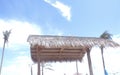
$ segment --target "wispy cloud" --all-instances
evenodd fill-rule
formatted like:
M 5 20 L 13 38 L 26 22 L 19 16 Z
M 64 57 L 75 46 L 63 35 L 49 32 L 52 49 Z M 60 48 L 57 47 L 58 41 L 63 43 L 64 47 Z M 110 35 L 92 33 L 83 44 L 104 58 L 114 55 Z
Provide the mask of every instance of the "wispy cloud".
M 54 7 L 58 9 L 59 9 L 62 14 L 63 18 L 64 16 L 69 22 L 71 19 L 71 7 L 62 3 L 63 2 L 57 1 L 53 2 L 49 0 L 43 0 L 48 3 Z

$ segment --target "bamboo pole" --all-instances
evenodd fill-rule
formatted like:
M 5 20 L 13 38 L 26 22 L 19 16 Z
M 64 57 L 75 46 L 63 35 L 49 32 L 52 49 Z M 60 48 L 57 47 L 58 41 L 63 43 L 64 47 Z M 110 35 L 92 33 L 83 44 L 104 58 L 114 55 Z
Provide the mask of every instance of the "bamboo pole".
M 40 57 L 39 53 L 40 53 L 38 46 L 37 47 L 37 56 L 38 68 L 38 75 L 40 75 Z
M 31 75 L 33 75 L 32 65 L 34 64 L 30 65 L 31 71 Z
M 43 63 L 42 61 L 41 66 L 42 75 L 44 75 L 44 61 Z
M 78 75 L 79 71 L 78 73 L 78 63 L 76 59 L 76 69 L 77 75 Z
M 90 75 L 94 75 L 93 74 L 92 64 L 90 54 L 90 49 L 88 49 L 87 52 L 88 63 L 89 67 L 89 71 Z

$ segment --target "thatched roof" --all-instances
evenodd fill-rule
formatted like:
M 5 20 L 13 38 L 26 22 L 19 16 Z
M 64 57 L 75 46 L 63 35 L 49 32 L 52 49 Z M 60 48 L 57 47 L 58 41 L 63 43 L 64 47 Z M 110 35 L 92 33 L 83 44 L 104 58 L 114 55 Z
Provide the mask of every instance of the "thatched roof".
M 39 52 L 40 60 L 43 61 L 67 61 L 82 60 L 83 57 L 86 52 L 86 51 L 88 48 L 92 48 L 94 46 L 98 46 L 98 47 L 102 46 L 107 47 L 115 47 L 120 45 L 110 40 L 104 39 L 93 37 L 83 37 L 67 36 L 58 36 L 42 35 L 31 35 L 29 36 L 27 41 L 30 43 L 31 55 L 32 58 L 34 62 L 37 62 L 37 55 L 39 50 Z

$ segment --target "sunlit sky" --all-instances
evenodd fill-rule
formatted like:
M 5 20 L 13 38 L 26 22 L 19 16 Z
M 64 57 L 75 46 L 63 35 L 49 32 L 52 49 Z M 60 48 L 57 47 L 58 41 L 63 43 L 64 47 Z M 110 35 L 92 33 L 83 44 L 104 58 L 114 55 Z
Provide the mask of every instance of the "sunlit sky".
M 99 37 L 103 32 L 107 30 L 109 33 L 113 34 L 113 40 L 116 42 L 120 43 L 120 14 L 120 0 L 0 0 L 0 56 L 2 52 L 3 42 L 3 31 L 8 30 L 12 30 L 11 34 L 9 38 L 9 42 L 6 45 L 5 53 L 2 70 L 2 75 L 30 75 L 30 64 L 33 64 L 30 54 L 29 44 L 27 41 L 27 39 L 30 34 L 45 35 L 64 35 L 68 36 L 69 35 L 74 36 L 95 37 Z M 106 69 L 109 74 L 112 75 L 112 73 L 116 73 L 116 75 L 120 75 L 120 64 L 119 66 L 120 60 L 119 61 L 120 53 L 120 48 L 106 48 L 105 50 L 104 48 L 104 53 Z M 45 75 L 64 75 L 64 73 L 67 75 L 72 75 L 76 72 L 75 65 L 76 67 L 75 62 L 55 62 L 57 63 L 51 62 L 53 63 L 49 63 L 53 66 L 54 71 L 51 71 L 46 69 L 45 71 Z M 95 47 L 94 47 L 91 52 L 92 63 L 93 67 L 93 71 L 94 75 L 103 75 L 103 70 L 101 58 L 100 49 Z M 89 72 L 88 67 L 86 55 L 85 56 L 82 63 L 78 62 L 79 68 L 79 72 L 84 74 L 82 75 L 84 75 Z M 33 67 L 33 71 L 34 75 L 36 75 L 37 71 L 37 68 L 35 63 L 32 67 Z

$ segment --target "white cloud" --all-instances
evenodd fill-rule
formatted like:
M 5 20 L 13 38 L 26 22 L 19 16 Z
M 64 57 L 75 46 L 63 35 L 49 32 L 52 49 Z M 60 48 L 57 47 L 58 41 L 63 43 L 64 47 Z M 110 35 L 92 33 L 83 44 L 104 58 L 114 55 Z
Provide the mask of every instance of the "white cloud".
M 42 32 L 41 33 L 41 28 L 39 27 L 37 27 L 37 25 L 27 22 L 23 21 L 11 20 L 6 20 L 8 21 L 0 19 L 0 41 L 3 41 L 3 33 L 2 32 L 6 30 L 10 30 L 11 29 L 12 30 L 9 38 L 9 45 L 13 46 L 14 45 L 19 44 L 23 45 L 27 44 L 27 39 L 30 34 L 41 34 Z M 2 44 L 4 43 L 0 42 L 0 46 L 2 46 Z
M 18 56 L 18 58 L 17 56 L 13 62 L 11 61 L 9 61 L 13 63 L 9 65 L 2 68 L 2 74 L 0 75 L 30 75 L 30 66 L 29 65 L 31 61 L 29 60 L 31 60 L 30 57 L 24 56 Z
M 59 1 L 51 2 L 53 1 L 47 0 L 43 0 L 48 3 L 54 7 L 58 9 L 59 9 L 62 14 L 63 18 L 64 16 L 69 22 L 71 19 L 71 7 L 62 3 Z
M 3 43 L 3 31 L 10 30 L 10 29 L 12 30 L 10 35 L 9 40 L 8 46 L 7 49 L 9 46 L 9 50 L 13 50 L 14 49 L 18 50 L 22 49 L 24 46 L 28 51 L 29 49 L 29 45 L 27 41 L 28 36 L 31 34 L 42 34 L 41 28 L 36 25 L 35 24 L 23 21 L 11 20 L 6 20 L 0 19 L 0 47 L 2 47 Z M 18 54 L 20 56 L 17 56 L 13 58 L 9 58 L 5 57 L 4 59 L 9 60 L 8 61 L 10 62 L 8 63 L 5 60 L 3 61 L 8 64 L 6 64 L 3 63 L 2 71 L 2 75 L 25 75 L 23 74 L 28 75 L 30 75 L 30 68 L 29 64 L 33 63 L 32 62 L 30 55 L 31 54 L 27 55 L 29 54 L 25 52 L 29 52 L 27 51 L 23 52 L 25 51 L 19 51 Z M 22 48 L 21 47 L 22 44 Z M 12 56 L 14 56 L 13 54 Z
M 114 40 L 112 41 L 118 42 L 116 43 L 120 44 L 120 34 L 116 35 L 114 35 L 112 39 Z
M 8 21 L 0 19 L 0 41 L 4 41 L 3 40 L 3 36 L 2 32 L 6 30 L 12 29 L 12 33 L 11 33 L 9 41 L 9 45 L 11 46 L 13 45 L 15 48 L 15 44 L 23 44 L 23 45 L 27 43 L 27 38 L 29 34 L 41 34 L 42 32 L 41 33 L 41 28 L 40 28 L 33 24 L 27 22 L 23 22 L 14 20 L 8 20 Z M 30 56 L 27 55 L 27 54 L 24 56 L 18 56 L 14 58 L 14 61 L 10 61 L 11 63 L 12 64 L 7 64 L 7 66 L 3 66 L 2 73 L 2 75 L 30 75 L 30 68 L 29 64 L 33 63 L 32 62 Z M 116 48 L 114 49 L 109 48 L 105 50 L 104 54 L 107 71 L 110 73 L 111 72 L 118 72 L 120 68 L 119 64 L 120 62 L 118 59 L 119 59 L 120 55 L 119 47 L 117 50 Z M 66 63 L 54 63 L 53 68 L 56 71 L 50 72 L 52 71 L 48 71 L 44 70 L 46 71 L 45 74 L 48 75 L 63 75 L 65 73 L 68 75 L 74 75 L 72 74 L 76 72 L 75 66 L 75 62 L 71 63 L 68 63 L 64 62 Z M 99 48 L 94 48 L 92 51 L 91 55 L 93 67 L 94 73 L 97 75 L 102 75 L 103 73 L 102 69 L 103 70 L 102 66 L 100 50 Z M 79 72 L 85 73 L 85 72 L 87 73 L 88 72 L 87 57 L 81 65 L 79 62 Z M 33 67 L 33 71 L 34 75 L 37 75 L 37 65 L 34 65 Z M 119 43 L 120 42 L 120 38 L 115 38 L 115 37 L 112 39 Z M 2 46 L 2 43 L 0 42 L 0 46 Z M 11 59 L 10 57 L 9 61 Z M 12 45 L 10 45 L 11 43 Z M 112 58 L 112 62 L 111 60 Z M 101 74 L 98 74 L 99 73 Z

